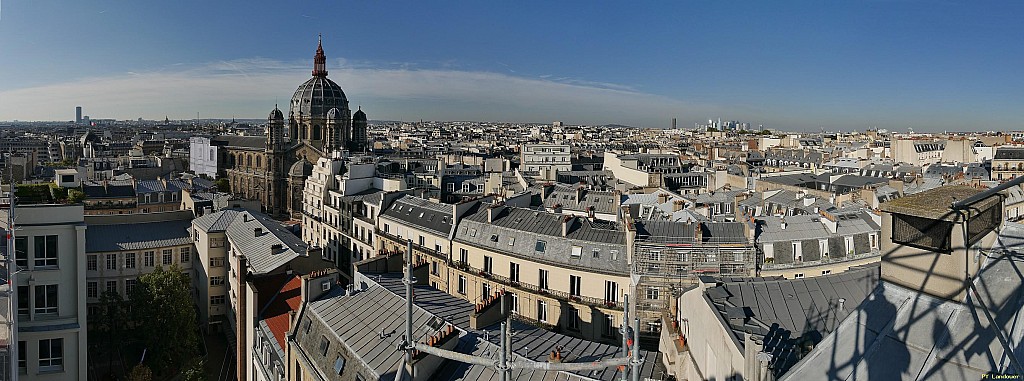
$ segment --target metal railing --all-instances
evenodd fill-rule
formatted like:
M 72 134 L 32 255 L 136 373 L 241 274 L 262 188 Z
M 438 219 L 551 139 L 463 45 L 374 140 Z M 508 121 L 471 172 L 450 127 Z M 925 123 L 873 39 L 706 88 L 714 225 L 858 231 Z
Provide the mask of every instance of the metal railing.
M 805 261 L 783 264 L 773 263 L 763 263 L 761 266 L 761 270 L 775 270 L 788 269 L 817 266 L 858 260 L 875 257 L 880 257 L 880 250 L 874 249 L 869 252 L 845 256 L 838 258 L 824 257 L 815 261 Z
M 481 269 L 475 268 L 461 261 L 452 261 L 451 267 L 470 275 L 486 279 L 511 287 L 511 288 L 531 292 L 538 295 L 551 297 L 568 301 L 585 304 L 593 307 L 611 309 L 621 309 L 623 305 L 621 301 L 614 301 L 579 295 L 574 295 L 563 291 L 544 288 L 535 285 L 520 281 L 516 281 L 507 277 L 487 272 Z

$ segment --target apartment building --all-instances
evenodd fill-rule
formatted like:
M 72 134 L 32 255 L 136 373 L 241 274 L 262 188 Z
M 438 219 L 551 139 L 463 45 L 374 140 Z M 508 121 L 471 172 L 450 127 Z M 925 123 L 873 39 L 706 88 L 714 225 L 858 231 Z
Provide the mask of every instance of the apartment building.
M 86 262 L 86 277 L 85 286 L 89 317 L 97 316 L 100 298 L 105 292 L 114 292 L 128 300 L 139 277 L 152 272 L 159 266 L 165 269 L 176 265 L 194 280 L 195 249 L 189 231 L 193 216 L 191 212 L 187 211 L 123 215 L 105 215 L 85 216 L 85 222 L 87 226 L 85 254 Z
M 23 379 L 40 380 L 87 380 L 86 279 L 86 228 L 83 205 L 19 204 L 16 211 L 14 238 L 15 263 L 18 269 L 15 280 L 17 318 L 18 372 Z M 9 210 L 5 208 L 0 211 L 0 226 L 10 232 L 7 222 Z
M 521 146 L 520 153 L 520 170 L 525 172 L 537 174 L 537 179 L 546 180 L 553 180 L 557 179 L 557 172 L 566 172 L 572 170 L 571 155 L 571 146 L 566 144 L 554 144 L 545 143 L 541 144 L 525 144 Z

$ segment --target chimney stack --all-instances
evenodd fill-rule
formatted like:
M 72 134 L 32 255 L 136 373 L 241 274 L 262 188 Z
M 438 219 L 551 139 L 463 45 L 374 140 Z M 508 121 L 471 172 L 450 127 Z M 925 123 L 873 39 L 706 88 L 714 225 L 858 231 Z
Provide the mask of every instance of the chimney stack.
M 561 232 L 563 237 L 566 237 L 568 233 L 570 225 L 573 219 L 573 217 L 568 215 L 562 218 L 562 225 L 561 223 L 562 230 Z

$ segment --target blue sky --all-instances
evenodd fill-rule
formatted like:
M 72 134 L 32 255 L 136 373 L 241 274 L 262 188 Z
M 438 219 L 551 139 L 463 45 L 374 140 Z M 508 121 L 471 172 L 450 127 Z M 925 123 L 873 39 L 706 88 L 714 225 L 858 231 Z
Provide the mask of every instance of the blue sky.
M 533 122 L 612 123 L 664 128 L 674 116 L 685 127 L 709 118 L 735 119 L 787 130 L 884 128 L 916 131 L 1021 129 L 1017 110 L 1024 99 L 1022 3 L 918 1 L 660 2 L 637 4 L 633 2 L 219 1 L 177 1 L 167 2 L 0 0 L 0 120 L 70 120 L 75 105 L 83 105 L 88 116 L 113 118 L 212 117 L 264 117 L 276 102 L 284 103 L 309 74 L 317 33 L 323 33 L 330 77 L 343 87 L 353 105 L 362 105 L 372 119 L 484 120 Z

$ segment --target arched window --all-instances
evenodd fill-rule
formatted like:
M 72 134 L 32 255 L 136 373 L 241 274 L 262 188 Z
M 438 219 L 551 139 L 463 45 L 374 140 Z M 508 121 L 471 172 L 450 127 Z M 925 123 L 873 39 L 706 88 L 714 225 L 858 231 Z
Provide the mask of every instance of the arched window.
M 314 125 L 312 133 L 312 140 L 321 140 L 321 126 L 319 125 Z
M 256 167 L 258 168 L 262 168 L 262 158 L 261 156 L 257 156 L 256 159 Z
M 248 155 L 246 155 L 246 161 L 245 165 L 248 167 L 251 167 L 252 165 L 252 155 L 250 154 Z
M 302 128 L 301 131 L 301 139 L 303 139 L 304 140 L 308 138 L 307 136 L 308 132 L 307 133 L 308 129 L 306 128 Z

